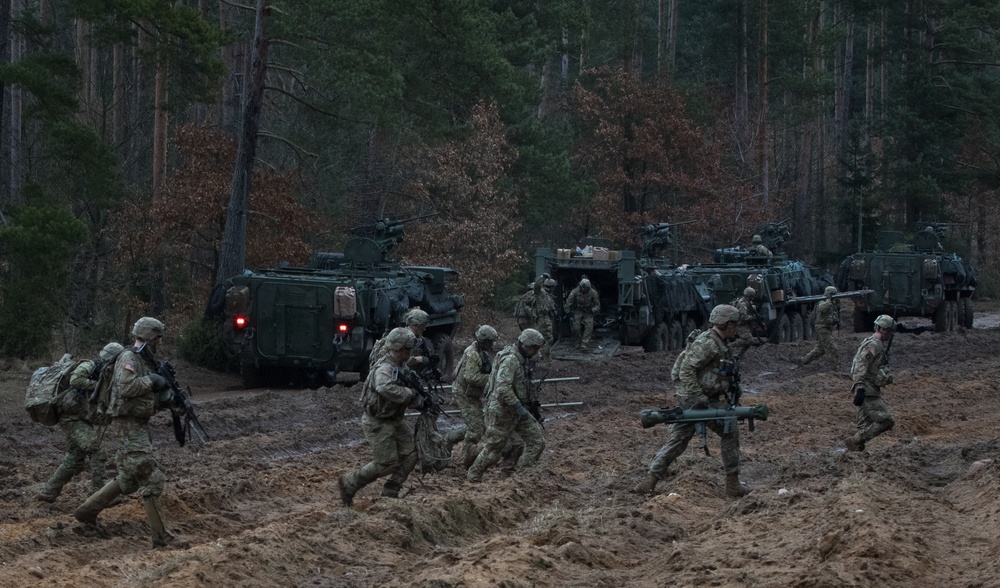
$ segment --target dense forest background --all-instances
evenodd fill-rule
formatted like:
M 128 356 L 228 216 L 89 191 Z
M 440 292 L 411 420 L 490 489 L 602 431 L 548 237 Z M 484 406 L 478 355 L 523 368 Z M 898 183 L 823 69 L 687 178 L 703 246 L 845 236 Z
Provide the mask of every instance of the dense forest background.
M 0 354 L 23 357 L 83 348 L 123 335 L 141 314 L 159 315 L 175 330 L 199 322 L 212 288 L 243 269 L 304 262 L 313 250 L 338 250 L 351 228 L 385 216 L 397 218 L 435 211 L 439 215 L 408 227 L 401 253 L 409 262 L 454 266 L 474 304 L 492 305 L 523 284 L 536 245 L 567 246 L 590 234 L 634 245 L 637 224 L 686 220 L 678 240 L 684 261 L 705 260 L 712 247 L 747 244 L 754 230 L 771 220 L 788 220 L 793 232 L 790 254 L 831 268 L 857 248 L 873 248 L 879 229 L 913 231 L 918 221 L 953 222 L 945 246 L 970 259 L 981 272 L 980 293 L 996 294 L 1000 264 L 994 227 L 1000 211 L 1000 3 L 990 0 L 531 0 L 281 0 L 253 5 L 211 0 L 0 0 L 0 275 Z

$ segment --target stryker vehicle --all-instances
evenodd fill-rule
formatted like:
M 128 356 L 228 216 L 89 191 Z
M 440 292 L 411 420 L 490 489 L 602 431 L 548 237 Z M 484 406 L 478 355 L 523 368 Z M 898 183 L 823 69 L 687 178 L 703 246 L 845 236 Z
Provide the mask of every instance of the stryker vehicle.
M 429 338 L 440 357 L 442 372 L 449 373 L 453 361 L 452 338 L 461 322 L 460 311 L 464 304 L 464 296 L 451 292 L 458 273 L 448 268 L 403 266 L 387 257 L 391 249 L 402 241 L 405 221 L 383 220 L 354 229 L 343 253 L 314 255 L 309 267 L 283 267 L 254 272 L 248 271 L 232 280 L 233 284 L 226 293 L 223 339 L 229 356 L 238 356 L 244 385 L 250 387 L 266 384 L 303 386 L 313 388 L 332 385 L 339 371 L 358 372 L 364 378 L 369 370 L 369 355 L 375 341 L 390 329 L 400 325 L 403 316 L 409 308 L 421 308 L 431 316 L 424 336 Z
M 683 270 L 698 284 L 707 286 L 719 303 L 729 303 L 740 297 L 747 286 L 754 288 L 759 321 L 750 326 L 754 337 L 776 343 L 813 339 L 815 329 L 813 311 L 816 304 L 825 298 L 823 289 L 834 284 L 834 278 L 828 271 L 797 261 L 789 261 L 784 253 L 784 243 L 790 234 L 784 222 L 770 223 L 755 234 L 760 234 L 764 245 L 772 252 L 772 256 L 759 256 L 739 247 L 715 250 L 715 263 L 683 266 Z M 864 292 L 844 290 L 833 297 L 858 299 Z
M 935 332 L 951 331 L 960 325 L 966 328 L 972 328 L 974 312 L 971 298 L 977 286 L 977 276 L 973 268 L 958 255 L 945 252 L 940 242 L 945 230 L 944 223 L 926 223 L 916 233 L 911 244 L 905 244 L 902 232 L 884 232 L 879 235 L 878 250 L 855 253 L 842 262 L 838 275 L 838 284 L 843 288 L 867 288 L 872 290 L 855 309 L 853 329 L 857 332 L 870 332 L 876 315 L 887 314 L 896 317 L 928 317 L 932 319 Z
M 538 248 L 536 254 L 535 275 L 547 274 L 558 283 L 553 294 L 556 299 L 555 336 L 557 342 L 552 351 L 554 358 L 581 359 L 590 355 L 612 355 L 622 345 L 640 345 L 648 352 L 681 349 L 687 333 L 706 324 L 711 308 L 711 294 L 705 289 L 700 290 L 689 277 L 674 272 L 666 261 L 645 257 L 637 258 L 636 252 L 628 250 L 611 250 L 612 243 L 606 239 L 590 238 L 583 241 L 581 250 Z M 595 316 L 594 337 L 596 348 L 592 353 L 580 354 L 567 341 L 570 337 L 569 319 L 563 308 L 567 296 L 583 277 L 588 278 L 598 293 L 601 301 L 601 312 Z M 647 247 L 655 238 L 660 245 L 670 225 L 664 224 L 648 226 L 643 229 L 651 239 L 647 239 Z

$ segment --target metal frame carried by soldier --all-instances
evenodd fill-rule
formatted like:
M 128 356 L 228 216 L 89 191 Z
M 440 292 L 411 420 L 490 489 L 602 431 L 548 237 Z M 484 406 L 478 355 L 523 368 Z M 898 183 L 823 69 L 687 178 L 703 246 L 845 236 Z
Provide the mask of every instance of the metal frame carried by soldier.
M 685 410 L 711 408 L 728 409 L 735 403 L 729 398 L 739 377 L 728 342 L 739 330 L 740 311 L 732 305 L 722 304 L 712 310 L 709 320 L 711 327 L 699 335 L 684 351 L 678 370 L 679 381 L 675 393 L 679 406 Z M 651 495 L 658 483 L 666 478 L 670 464 L 684 452 L 696 431 L 696 423 L 679 422 L 670 424 L 668 439 L 649 464 L 647 476 L 634 491 L 642 495 Z M 703 423 L 721 438 L 722 459 L 725 472 L 725 494 L 730 497 L 741 497 L 748 493 L 739 483 L 740 459 L 739 428 L 733 423 L 728 425 L 720 421 Z
M 858 409 L 857 422 L 857 432 L 845 440 L 846 451 L 863 451 L 870 440 L 894 427 L 894 421 L 882 397 L 882 387 L 893 383 L 893 377 L 887 370 L 889 355 L 896 326 L 895 320 L 890 315 L 879 315 L 874 322 L 874 333 L 861 342 L 852 362 L 852 402 Z
M 157 412 L 171 406 L 174 393 L 167 379 L 157 373 L 157 367 L 152 358 L 161 342 L 167 326 L 153 317 L 142 317 L 133 325 L 134 346 L 121 352 L 115 362 L 107 412 L 120 436 L 121 448 L 115 456 L 119 474 L 87 499 L 73 514 L 83 524 L 95 524 L 99 513 L 110 505 L 120 496 L 138 492 L 143 501 L 154 547 L 187 548 L 190 544 L 188 540 L 176 536 L 168 530 L 159 500 L 165 486 L 165 477 L 154 458 L 149 421 Z

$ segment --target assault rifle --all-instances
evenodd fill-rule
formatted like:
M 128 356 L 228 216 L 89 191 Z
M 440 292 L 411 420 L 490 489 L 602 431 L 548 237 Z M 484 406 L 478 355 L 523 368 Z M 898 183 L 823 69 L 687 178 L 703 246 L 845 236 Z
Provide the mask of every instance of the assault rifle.
M 168 383 L 173 393 L 169 408 L 171 412 L 175 437 L 182 448 L 193 431 L 203 446 L 209 440 L 207 434 L 199 421 L 192 404 L 190 386 L 186 390 L 180 386 L 175 377 L 175 369 L 169 361 L 156 362 L 149 348 L 144 344 L 137 349 L 140 356 L 156 365 L 156 373 L 163 377 Z
M 422 402 L 421 412 L 426 412 L 435 417 L 443 412 L 440 399 L 426 386 L 421 376 L 413 370 L 406 370 L 402 372 L 401 379 L 404 385 L 416 391 L 417 395 L 421 398 Z

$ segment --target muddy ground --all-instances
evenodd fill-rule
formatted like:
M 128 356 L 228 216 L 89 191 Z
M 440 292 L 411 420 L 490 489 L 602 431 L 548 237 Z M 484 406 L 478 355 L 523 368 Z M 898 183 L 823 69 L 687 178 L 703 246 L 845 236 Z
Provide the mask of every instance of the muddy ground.
M 859 454 L 844 454 L 843 438 L 854 430 L 847 369 L 862 334 L 840 333 L 841 358 L 835 372 L 817 364 L 798 369 L 790 360 L 807 352 L 810 341 L 751 349 L 743 361 L 745 404 L 768 403 L 772 416 L 752 433 L 742 428 L 743 480 L 753 492 L 739 500 L 725 499 L 717 439 L 710 438 L 711 457 L 702 454 L 697 437 L 652 499 L 630 493 L 668 433 L 664 425 L 644 431 L 637 420 L 640 409 L 668 405 L 672 391 L 666 380 L 674 353 L 647 354 L 630 346 L 614 357 L 582 362 L 552 362 L 551 376 L 580 375 L 581 381 L 548 387 L 545 402 L 583 401 L 582 408 L 548 410 L 547 447 L 540 468 L 505 478 L 490 469 L 483 484 L 469 486 L 458 469 L 410 479 L 400 499 L 380 498 L 378 483 L 361 491 L 351 509 L 339 505 L 335 477 L 371 458 L 359 426 L 358 386 L 316 390 L 241 390 L 237 377 L 179 365 L 179 376 L 193 387 L 198 411 L 212 438 L 208 445 L 177 447 L 165 414 L 154 419 L 156 453 L 169 481 L 163 502 L 171 525 L 194 542 L 189 550 L 152 550 L 141 503 L 136 497 L 102 513 L 96 532 L 77 524 L 71 513 L 88 494 L 89 481 L 79 475 L 54 505 L 35 501 L 35 493 L 57 465 L 65 444 L 60 432 L 28 421 L 22 408 L 24 387 L 34 365 L 6 361 L 0 377 L 0 580 L 2 586 L 364 586 L 503 587 L 556 586 L 656 587 L 663 586 L 1000 586 L 1000 502 L 998 448 L 1000 349 L 998 303 L 979 303 L 975 330 L 899 334 L 893 346 L 891 369 L 896 380 L 885 395 L 898 425 Z

